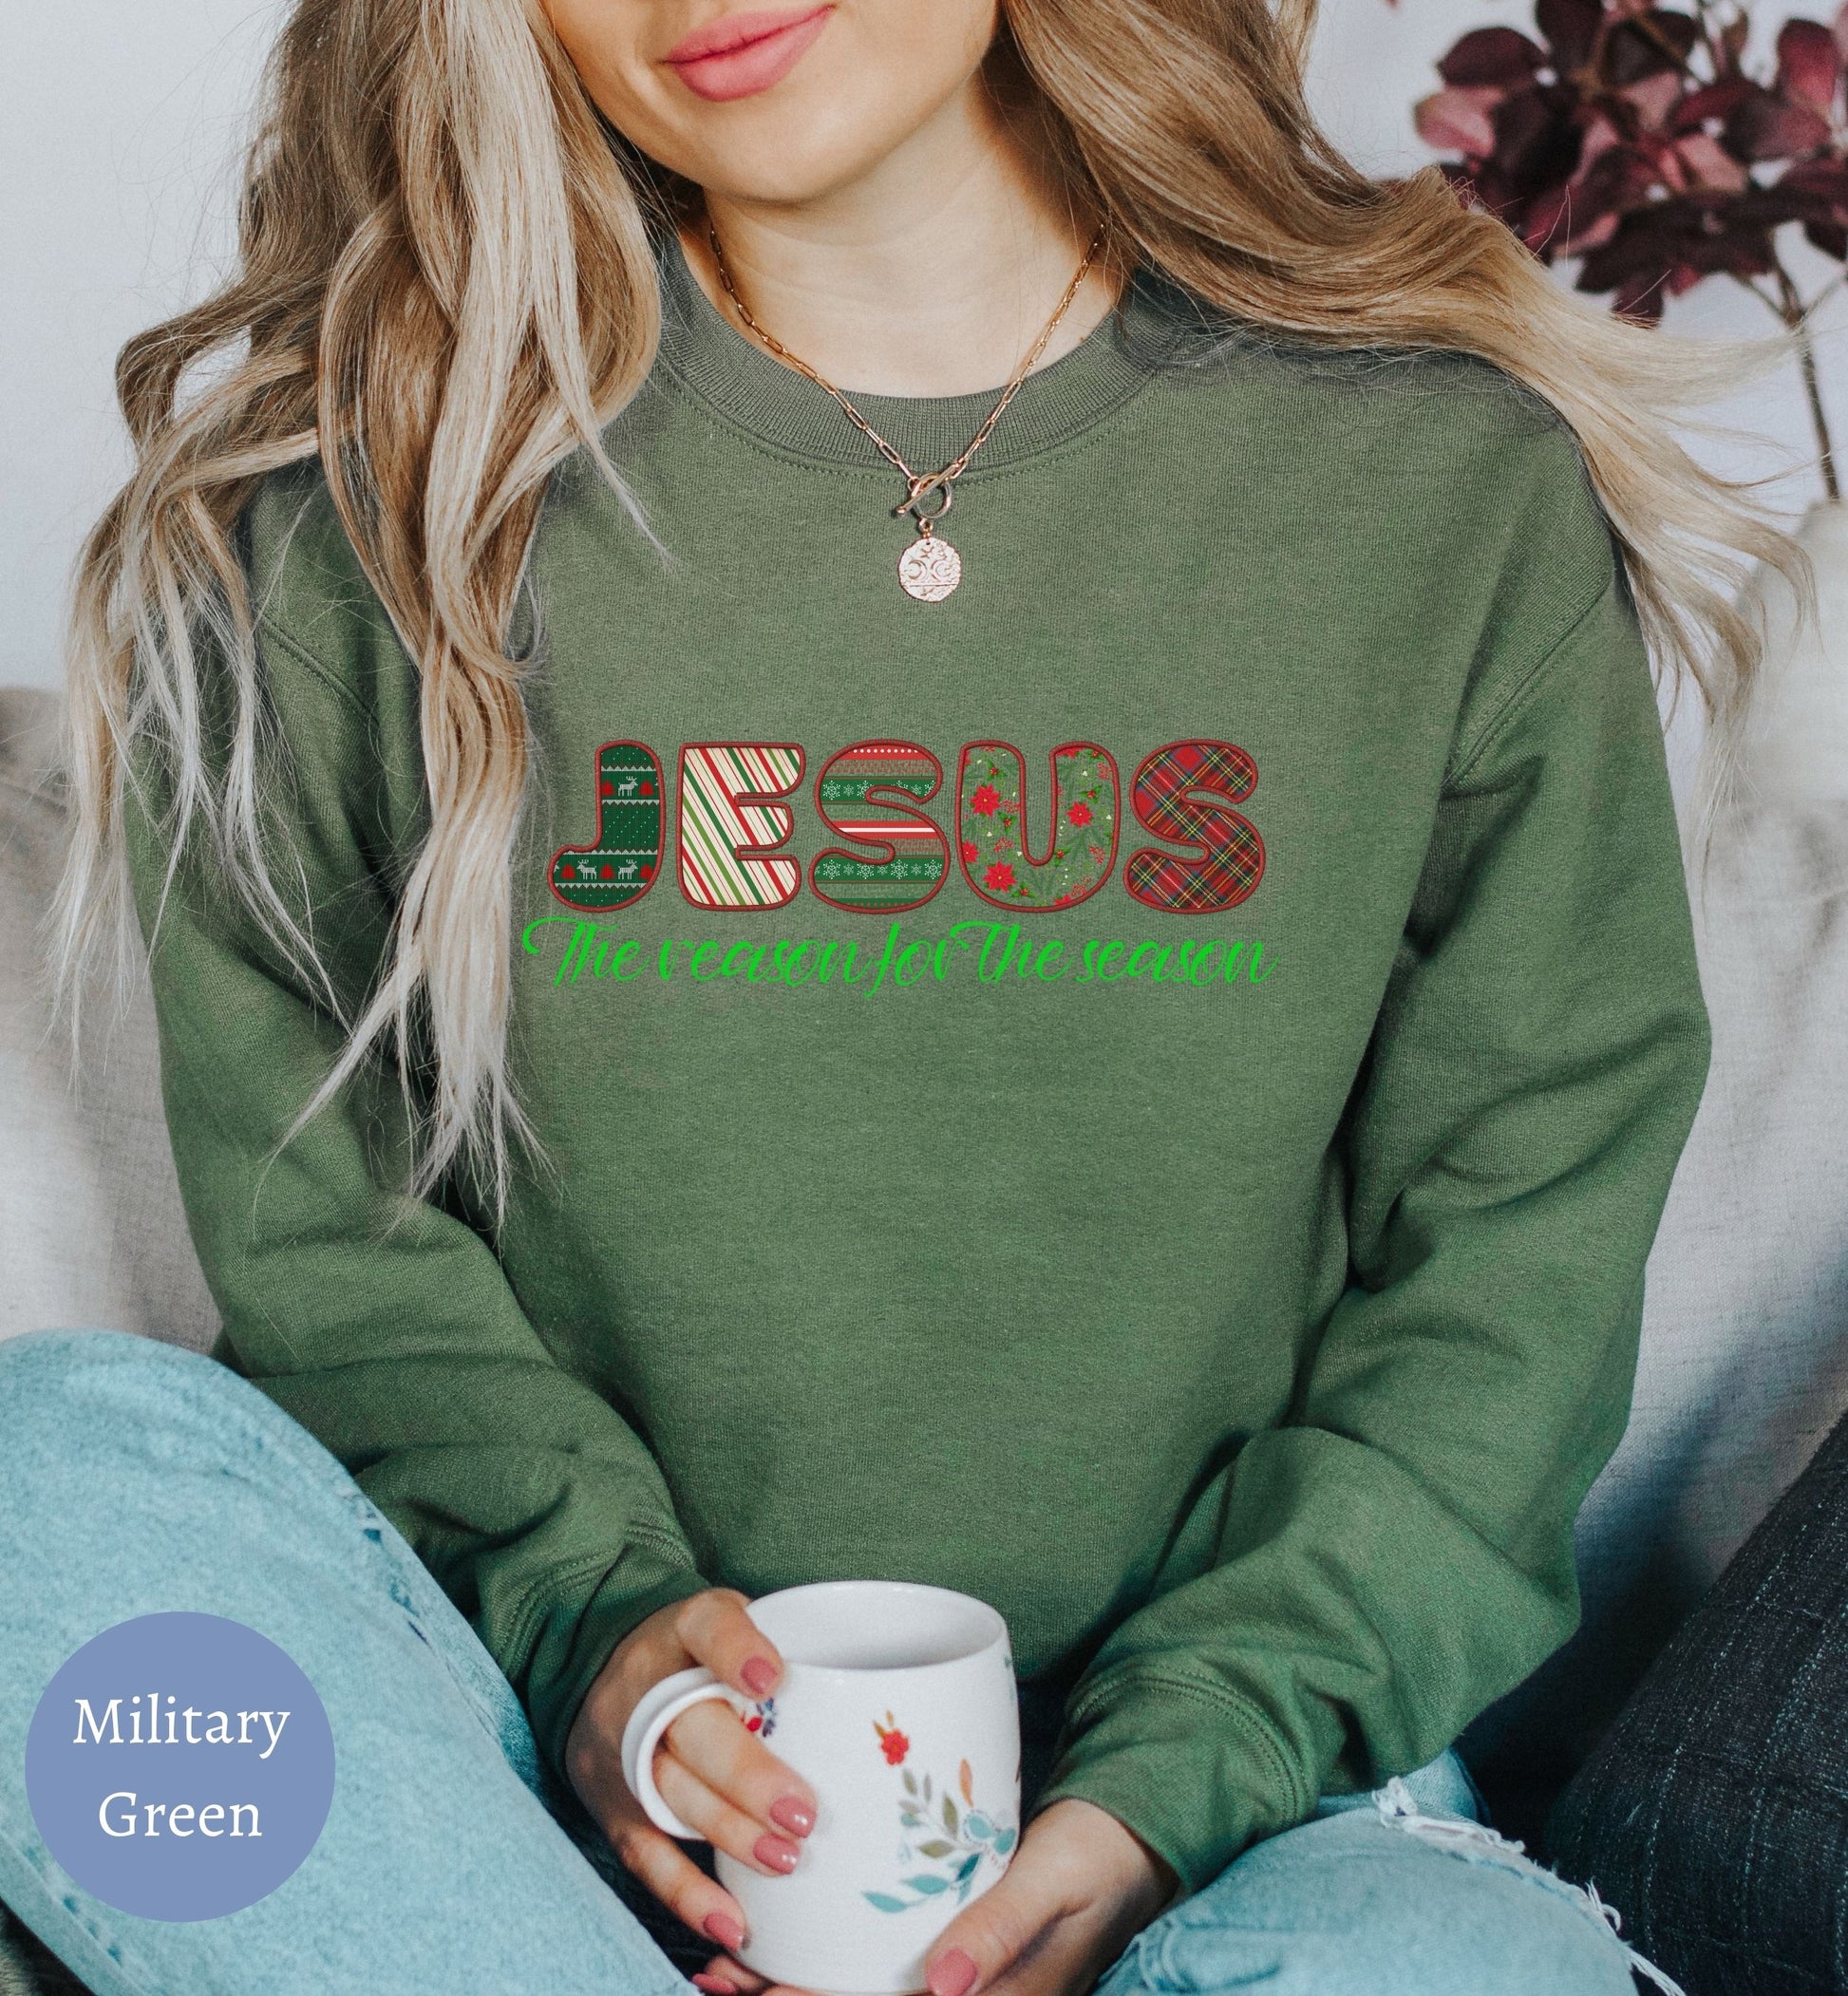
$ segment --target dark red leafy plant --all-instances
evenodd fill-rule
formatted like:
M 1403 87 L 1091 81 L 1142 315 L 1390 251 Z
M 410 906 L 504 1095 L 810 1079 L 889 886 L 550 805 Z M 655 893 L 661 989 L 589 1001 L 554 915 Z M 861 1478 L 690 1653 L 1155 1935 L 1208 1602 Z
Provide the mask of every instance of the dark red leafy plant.
M 1794 332 L 1829 499 L 1840 497 L 1808 331 L 1812 312 L 1844 280 L 1839 275 L 1806 301 L 1781 254 L 1778 232 L 1793 225 L 1824 255 L 1848 263 L 1848 3 L 1830 26 L 1800 17 L 1785 22 L 1777 38 L 1775 74 L 1748 75 L 1742 61 L 1752 20 L 1745 7 L 1670 11 L 1639 0 L 1536 0 L 1537 40 L 1512 28 L 1484 28 L 1462 36 L 1438 65 L 1443 87 L 1415 106 L 1417 131 L 1432 148 L 1460 156 L 1441 162 L 1461 198 L 1499 217 L 1543 262 L 1578 258 L 1576 289 L 1610 297 L 1617 313 L 1653 324 L 1666 300 L 1715 274 L 1747 286 Z

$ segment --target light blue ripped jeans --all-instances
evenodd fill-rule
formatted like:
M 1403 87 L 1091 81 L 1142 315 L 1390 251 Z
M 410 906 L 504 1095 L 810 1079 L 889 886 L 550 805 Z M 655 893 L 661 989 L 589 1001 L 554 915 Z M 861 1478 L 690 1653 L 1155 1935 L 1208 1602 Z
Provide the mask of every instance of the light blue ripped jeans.
M 520 1704 L 462 1616 L 330 1454 L 258 1390 L 209 1358 L 115 1332 L 59 1330 L 0 1342 L 0 1898 L 100 1996 L 691 1996 L 682 1970 L 713 1951 L 650 1899 L 594 1836 L 566 1834 L 573 1808 L 547 1786 Z M 262 1631 L 294 1658 L 326 1703 L 339 1757 L 334 1804 L 318 1845 L 296 1874 L 266 1899 L 227 1917 L 182 1925 L 121 1914 L 84 1892 L 38 1839 L 23 1793 L 23 1745 L 38 1695 L 66 1657 L 103 1629 L 138 1614 L 181 1609 L 228 1616 Z M 1315 1819 L 1256 1846 L 1144 1930 L 1105 1974 L 1100 1996 L 1178 1996 L 1258 1986 L 1272 1996 L 1619 1996 L 1632 1989 L 1626 1950 L 1591 1903 L 1481 1829 L 1472 1785 L 1448 1753 L 1386 1791 L 1325 1802 Z

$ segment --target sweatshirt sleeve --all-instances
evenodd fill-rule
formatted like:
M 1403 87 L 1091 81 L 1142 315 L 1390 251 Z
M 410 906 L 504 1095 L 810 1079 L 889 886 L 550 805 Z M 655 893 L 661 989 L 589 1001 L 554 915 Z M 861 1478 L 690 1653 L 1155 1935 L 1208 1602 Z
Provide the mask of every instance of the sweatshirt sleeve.
M 521 1698 L 554 1769 L 581 1696 L 617 1641 L 649 1613 L 705 1586 L 651 1453 L 609 1403 L 554 1361 L 486 1241 L 453 1203 L 403 1196 L 408 1128 L 393 1063 L 372 1070 L 279 1150 L 284 1132 L 331 1065 L 343 1034 L 194 844 L 165 895 L 164 781 L 143 756 L 144 797 L 127 809 L 128 857 L 158 1014 L 164 1104 L 190 1229 L 224 1326 L 215 1354 L 250 1378 L 343 1462 L 463 1612 Z M 275 872 L 310 926 L 349 1013 L 355 1013 L 383 959 L 394 906 L 377 722 L 341 679 L 274 630 L 260 629 L 259 672 L 291 775 L 268 789 L 289 854 Z
M 1705 1081 L 1709 1046 L 1676 825 L 1645 646 L 1613 547 L 1610 580 L 1453 754 L 1424 868 L 1340 1134 L 1348 1194 L 1348 1280 L 1299 1376 L 1286 1423 L 1250 1436 L 1236 1460 L 1210 1566 L 1138 1609 L 1113 1630 L 1074 1685 L 1035 1810 L 1081 1797 L 1119 1817 L 1176 1869 L 1183 1895 L 1203 1886 L 1248 1843 L 1308 1818 L 1322 1793 L 1355 1792 L 1424 1763 L 1563 1642 L 1577 1623 L 1573 1522 L 1589 1486 L 1622 1435 L 1633 1383 L 1646 1258 Z

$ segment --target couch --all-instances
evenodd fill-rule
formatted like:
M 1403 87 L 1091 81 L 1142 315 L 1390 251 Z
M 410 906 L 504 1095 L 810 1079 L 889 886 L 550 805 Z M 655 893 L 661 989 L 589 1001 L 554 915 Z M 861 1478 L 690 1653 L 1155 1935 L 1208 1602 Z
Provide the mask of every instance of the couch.
M 1816 515 L 1808 537 L 1823 572 L 1826 642 L 1795 630 L 1793 606 L 1773 591 L 1763 605 L 1783 668 L 1766 679 L 1745 766 L 1745 801 L 1723 823 L 1696 907 L 1697 937 L 1715 1041 L 1711 1074 L 1650 1263 L 1642 1356 L 1629 1433 L 1583 1509 L 1578 1540 L 1585 1618 L 1575 1639 L 1470 1730 L 1463 1746 L 1505 1829 L 1534 1838 L 1549 1802 L 1675 1628 L 1848 1406 L 1848 509 Z M 98 1033 L 76 1068 L 50 1021 L 35 936 L 58 870 L 66 822 L 51 695 L 0 690 L 0 1338 L 54 1324 L 111 1327 L 204 1348 L 217 1328 L 213 1304 L 189 1244 L 159 1102 L 157 1045 L 145 989 L 134 990 L 103 1037 L 108 993 L 92 993 Z M 1669 729 L 1670 762 L 1685 808 L 1696 739 L 1690 705 Z M 9 1971 L 0 1942 L 0 1996 Z

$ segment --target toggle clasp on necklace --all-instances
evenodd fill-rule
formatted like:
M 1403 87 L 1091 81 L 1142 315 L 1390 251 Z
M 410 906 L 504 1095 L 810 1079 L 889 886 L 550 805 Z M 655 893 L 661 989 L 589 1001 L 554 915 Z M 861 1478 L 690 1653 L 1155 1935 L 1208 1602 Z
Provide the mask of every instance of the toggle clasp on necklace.
M 929 536 L 935 522 L 946 515 L 953 503 L 954 490 L 952 483 L 943 470 L 932 474 L 912 476 L 909 480 L 908 498 L 891 509 L 895 516 L 911 515 L 920 535 Z M 933 490 L 938 496 L 938 503 L 928 511 L 923 502 Z

